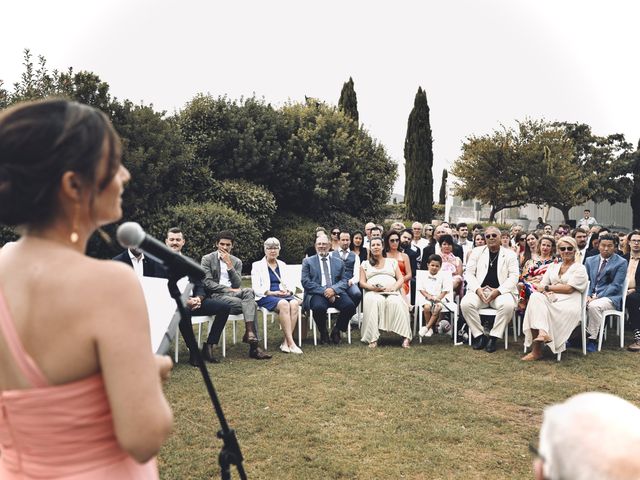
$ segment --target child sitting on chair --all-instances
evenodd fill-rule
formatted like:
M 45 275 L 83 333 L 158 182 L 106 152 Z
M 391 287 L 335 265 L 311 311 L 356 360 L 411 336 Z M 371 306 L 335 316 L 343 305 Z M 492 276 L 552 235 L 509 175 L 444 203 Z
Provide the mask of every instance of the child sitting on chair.
M 418 334 L 422 337 L 431 337 L 433 334 L 433 327 L 436 322 L 440 318 L 442 310 L 442 301 L 452 290 L 452 277 L 450 272 L 441 271 L 442 261 L 441 255 L 433 254 L 427 260 L 427 266 L 428 272 L 425 282 L 422 286 L 423 288 L 419 290 L 426 300 L 423 309 L 423 316 L 427 321 L 426 326 L 421 326 Z

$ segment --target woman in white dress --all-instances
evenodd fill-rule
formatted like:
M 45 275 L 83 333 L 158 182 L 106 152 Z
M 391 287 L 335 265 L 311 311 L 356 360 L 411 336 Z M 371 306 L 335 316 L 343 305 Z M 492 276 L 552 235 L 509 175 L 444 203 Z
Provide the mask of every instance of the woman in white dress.
M 380 330 L 391 331 L 403 337 L 402 348 L 409 348 L 412 336 L 409 311 L 407 305 L 402 299 L 401 289 L 404 279 L 397 261 L 384 256 L 382 238 L 373 238 L 370 243 L 370 259 L 363 262 L 360 268 L 360 286 L 365 291 L 363 303 L 363 316 L 361 341 L 369 344 L 369 348 L 376 348 Z
M 523 323 L 523 330 L 525 334 L 525 346 L 533 346 L 531 352 L 523 357 L 523 361 L 531 361 L 541 359 L 544 343 L 556 354 L 565 351 L 565 344 L 571 333 L 581 320 L 581 294 L 587 288 L 588 278 L 586 270 L 582 264 L 575 261 L 575 257 L 578 251 L 577 244 L 573 238 L 565 236 L 559 239 L 557 246 L 562 262 L 553 264 L 549 266 L 542 280 L 530 296 Z

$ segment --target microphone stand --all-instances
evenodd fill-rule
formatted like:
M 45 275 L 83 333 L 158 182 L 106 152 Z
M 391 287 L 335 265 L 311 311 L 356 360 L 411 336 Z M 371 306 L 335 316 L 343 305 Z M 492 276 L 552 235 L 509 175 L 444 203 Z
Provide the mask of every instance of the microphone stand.
M 234 430 L 229 428 L 216 392 L 205 364 L 200 351 L 195 341 L 195 337 L 193 337 L 187 342 L 192 344 L 188 345 L 189 350 L 195 353 L 204 382 L 221 427 L 216 436 L 223 440 L 223 445 L 218 457 L 218 460 L 221 471 L 221 478 L 224 480 L 231 480 L 231 475 L 230 469 L 231 465 L 235 465 L 242 480 L 246 480 L 247 477 L 242 464 L 243 458 L 237 438 Z M 190 317 L 181 299 L 181 294 L 177 286 L 177 278 L 175 274 L 170 274 L 168 284 L 169 293 L 176 302 L 178 310 L 180 314 L 180 323 L 188 322 L 188 327 L 192 328 Z M 193 283 L 190 276 L 189 281 Z

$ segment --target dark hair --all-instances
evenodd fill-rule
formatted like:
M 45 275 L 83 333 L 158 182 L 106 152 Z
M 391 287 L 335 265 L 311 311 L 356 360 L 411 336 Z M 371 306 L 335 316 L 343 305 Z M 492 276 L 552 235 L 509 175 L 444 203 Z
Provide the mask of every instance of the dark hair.
M 428 257 L 427 261 L 427 265 L 433 261 L 435 261 L 442 265 L 442 259 L 440 255 L 436 254 L 432 254 Z
M 411 228 L 406 228 L 399 232 L 401 236 L 403 233 L 407 233 L 413 237 L 413 232 Z
M 523 267 L 527 261 L 531 259 L 532 257 L 532 252 L 530 247 L 528 243 L 528 241 L 525 241 L 524 253 L 523 253 L 521 265 L 519 266 Z M 537 233 L 535 232 L 531 232 L 526 234 L 525 239 L 528 239 L 529 236 L 534 236 L 538 242 L 539 238 L 539 237 Z
M 484 233 L 478 232 L 473 237 L 473 247 L 476 247 L 476 237 L 480 236 L 486 243 L 486 239 Z
M 56 196 L 60 187 L 60 181 L 64 173 L 70 171 L 75 172 L 94 187 L 90 199 L 92 203 L 96 192 L 103 190 L 112 180 L 120 167 L 121 149 L 120 140 L 106 115 L 93 107 L 61 99 L 50 99 L 18 104 L 0 113 L 0 222 L 9 225 L 29 225 L 40 226 L 52 220 L 58 207 Z M 104 178 L 96 179 L 99 162 L 105 154 L 105 140 L 107 144 L 107 170 Z
M 351 235 L 351 240 L 349 248 L 353 251 L 355 246 L 353 240 L 356 235 L 360 235 L 361 236 L 363 241 L 362 242 L 357 248 L 360 249 L 364 248 L 363 246 L 365 234 L 361 231 L 357 230 L 358 231 L 354 231 Z
M 463 222 L 457 224 L 457 228 L 459 229 L 463 227 L 467 227 L 468 229 L 468 227 L 467 223 Z
M 591 212 L 590 209 L 584 209 L 584 212 Z
M 482 224 L 475 224 L 472 229 L 473 230 L 479 229 L 480 230 L 484 230 L 484 228 Z
M 618 236 L 610 233 L 607 233 L 599 237 L 599 241 L 602 242 L 603 240 L 607 241 L 612 241 L 617 248 L 619 240 Z
M 454 244 L 454 240 L 452 235 L 448 234 L 444 234 L 440 236 L 439 240 L 439 244 L 441 245 L 445 242 L 446 242 L 453 246 Z
M 377 261 L 373 255 L 371 253 L 371 244 L 375 241 L 380 241 L 383 245 L 382 253 L 382 257 L 386 257 L 386 251 L 384 247 L 384 243 L 383 239 L 379 237 L 376 237 L 371 239 L 369 246 L 369 255 L 368 259 L 371 266 L 375 266 L 377 265 Z
M 579 233 L 583 233 L 588 236 L 588 232 L 582 228 L 581 227 L 577 227 L 579 228 L 574 229 L 571 236 L 575 239 L 576 235 Z
M 170 229 L 169 227 L 168 233 L 175 233 L 173 234 L 183 233 L 181 229 L 178 227 L 171 227 Z
M 381 228 L 378 226 L 373 226 L 375 227 L 371 227 L 370 231 L 377 230 L 381 232 L 382 232 Z
M 224 239 L 229 240 L 233 243 L 235 241 L 235 237 L 233 233 L 230 231 L 225 231 L 223 230 L 218 233 L 216 237 L 216 245 L 220 240 Z
M 394 230 L 389 230 L 384 236 L 384 250 L 386 251 L 390 251 L 390 237 L 394 235 L 398 236 L 398 241 L 400 238 L 400 234 L 398 231 Z

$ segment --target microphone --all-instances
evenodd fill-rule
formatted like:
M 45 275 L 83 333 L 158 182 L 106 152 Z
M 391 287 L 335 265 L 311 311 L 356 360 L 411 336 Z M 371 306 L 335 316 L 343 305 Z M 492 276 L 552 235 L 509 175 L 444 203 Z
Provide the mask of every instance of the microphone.
M 118 227 L 116 235 L 118 241 L 122 247 L 139 249 L 156 259 L 166 266 L 171 274 L 175 276 L 188 276 L 194 279 L 204 279 L 205 273 L 201 266 L 190 258 L 179 254 L 170 249 L 162 242 L 147 234 L 137 222 L 126 222 Z

